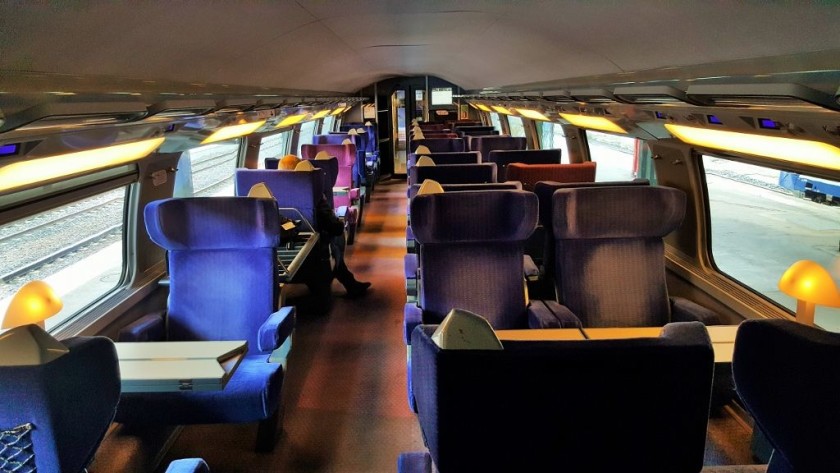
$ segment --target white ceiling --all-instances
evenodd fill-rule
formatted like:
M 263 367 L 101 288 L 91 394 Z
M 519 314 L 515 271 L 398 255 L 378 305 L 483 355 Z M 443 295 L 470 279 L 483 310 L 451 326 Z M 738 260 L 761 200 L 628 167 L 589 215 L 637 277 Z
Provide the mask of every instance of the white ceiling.
M 489 1 L 467 0 L 246 0 L 30 1 L 0 1 L 0 70 L 16 70 L 114 76 L 139 79 L 346 92 L 351 93 L 385 76 L 434 74 L 468 90 L 691 65 L 822 51 L 836 51 L 840 70 L 840 2 L 641 0 L 545 0 Z

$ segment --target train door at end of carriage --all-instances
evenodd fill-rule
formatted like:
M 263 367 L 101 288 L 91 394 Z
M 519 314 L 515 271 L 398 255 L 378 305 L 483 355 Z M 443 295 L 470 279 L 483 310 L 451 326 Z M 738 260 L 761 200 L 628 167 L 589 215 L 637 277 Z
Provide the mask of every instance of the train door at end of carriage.
M 406 132 L 406 92 L 403 88 L 393 91 L 391 98 L 392 128 L 394 159 L 394 174 L 406 174 L 407 141 Z

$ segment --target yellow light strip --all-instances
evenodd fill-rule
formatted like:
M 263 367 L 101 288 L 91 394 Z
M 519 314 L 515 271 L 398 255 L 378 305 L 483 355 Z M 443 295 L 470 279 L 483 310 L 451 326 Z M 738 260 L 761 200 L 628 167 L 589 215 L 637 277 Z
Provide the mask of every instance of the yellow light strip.
M 673 124 L 665 124 L 666 129 L 674 136 L 684 142 L 695 145 L 717 149 L 767 157 L 785 161 L 805 164 L 833 170 L 840 170 L 840 148 L 822 142 L 781 137 L 769 136 L 693 127 Z
M 330 114 L 333 115 L 337 115 L 350 108 L 351 107 L 339 107 L 331 112 Z
M 538 111 L 534 110 L 517 108 L 516 111 L 521 115 L 527 118 L 540 120 L 545 121 L 549 121 L 549 119 L 542 113 Z
M 276 125 L 275 128 L 279 128 L 296 124 L 302 121 L 308 116 L 307 112 L 302 114 L 294 115 L 287 116 Z
M 481 110 L 487 112 L 492 112 L 492 111 L 488 106 L 479 103 L 475 105 Z
M 507 108 L 500 106 L 494 106 L 496 105 L 492 106 L 492 109 L 499 113 L 505 114 L 506 115 L 510 115 L 511 113 Z
M 231 139 L 250 134 L 265 124 L 266 120 L 259 120 L 259 121 L 234 125 L 224 127 L 217 130 L 201 142 L 202 145 Z
M 313 120 L 322 118 L 331 112 L 327 108 L 326 110 L 322 110 L 316 113 L 312 118 Z
M 572 114 L 564 114 L 559 114 L 561 118 L 578 127 L 598 130 L 617 133 L 625 134 L 628 132 L 607 118 L 599 116 L 592 116 Z
M 159 137 L 136 142 L 122 144 L 101 148 L 42 158 L 38 158 L 12 163 L 0 168 L 0 191 L 5 191 L 27 185 L 107 167 L 130 162 L 143 158 L 159 147 L 164 141 L 165 137 Z

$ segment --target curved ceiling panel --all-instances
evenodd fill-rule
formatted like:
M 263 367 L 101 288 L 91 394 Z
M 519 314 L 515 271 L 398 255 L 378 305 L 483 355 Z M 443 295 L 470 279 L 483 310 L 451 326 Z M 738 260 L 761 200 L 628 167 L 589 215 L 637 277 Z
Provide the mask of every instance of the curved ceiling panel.
M 571 0 L 502 2 L 472 0 L 407 2 L 398 0 L 198 2 L 105 2 L 92 0 L 71 2 L 0 2 L 0 69 L 117 76 L 142 79 L 352 92 L 387 75 L 432 74 L 470 89 L 549 81 L 819 51 L 840 51 L 836 20 L 840 13 L 840 4 L 809 2 L 661 2 L 646 1 L 594 2 Z

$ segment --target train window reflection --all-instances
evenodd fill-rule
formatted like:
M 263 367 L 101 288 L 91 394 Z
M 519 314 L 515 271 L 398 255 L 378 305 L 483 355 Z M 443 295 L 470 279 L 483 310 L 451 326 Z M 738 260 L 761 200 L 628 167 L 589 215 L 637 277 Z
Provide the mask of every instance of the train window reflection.
M 805 259 L 816 261 L 831 272 L 836 281 L 840 282 L 840 197 L 835 197 L 832 192 L 840 194 L 840 182 L 814 178 L 710 156 L 703 156 L 711 219 L 711 249 L 714 261 L 719 270 L 795 313 L 796 301 L 778 290 L 777 283 L 779 278 L 794 261 Z M 840 309 L 816 306 L 816 323 L 830 330 L 840 331 Z
M 125 208 L 126 187 L 121 187 L 0 226 L 0 249 L 4 256 L 0 262 L 0 314 L 4 314 L 16 290 L 32 280 L 43 280 L 51 285 L 63 302 L 63 309 L 45 322 L 47 330 L 54 329 L 71 319 L 82 310 L 120 286 L 124 278 L 123 219 Z
M 336 117 L 332 115 L 329 115 L 323 118 L 323 122 L 321 128 L 321 134 L 327 134 L 332 131 L 333 131 L 334 127 L 335 119 Z
M 287 153 L 289 138 L 292 135 L 290 131 L 280 133 L 264 137 L 263 137 L 260 143 L 260 148 L 258 158 L 258 169 L 265 169 L 265 158 L 270 158 L 281 157 Z
M 299 156 L 301 147 L 304 144 L 311 144 L 315 133 L 315 127 L 317 123 L 316 121 L 308 121 L 310 122 L 303 123 L 300 127 L 300 131 L 299 135 L 297 155 Z
M 501 133 L 503 129 L 501 123 L 499 116 L 499 114 L 494 112 L 492 112 L 488 115 L 490 115 L 490 120 L 493 127 Z
M 240 138 L 229 141 L 207 145 L 191 149 L 183 153 L 179 161 L 175 182 L 174 197 L 221 196 L 230 196 L 234 194 L 233 176 L 238 162 L 240 143 Z
M 562 151 L 561 155 L 562 161 L 568 163 L 569 161 L 569 154 L 565 134 L 561 125 L 559 124 L 547 122 L 536 122 L 538 127 L 540 139 L 540 147 L 543 149 L 561 149 Z
M 510 131 L 510 135 L 516 137 L 526 137 L 523 121 L 521 117 L 507 116 Z
M 590 153 L 590 160 L 597 163 L 596 181 L 606 181 L 631 180 L 637 177 L 646 177 L 639 175 L 639 161 L 637 156 L 640 151 L 635 138 L 587 130 L 586 135 Z

